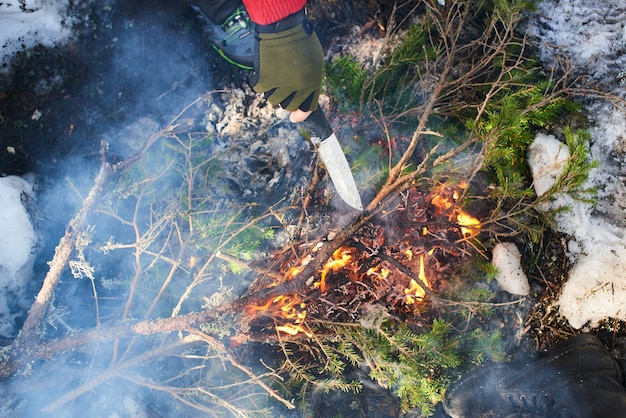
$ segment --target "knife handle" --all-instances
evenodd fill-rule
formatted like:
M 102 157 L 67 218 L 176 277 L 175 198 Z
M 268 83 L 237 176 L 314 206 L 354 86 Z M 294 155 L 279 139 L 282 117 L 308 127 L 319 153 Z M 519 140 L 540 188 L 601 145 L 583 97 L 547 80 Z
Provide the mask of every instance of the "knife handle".
M 311 131 L 310 134 L 312 139 L 318 137 L 320 142 L 332 135 L 333 131 L 322 109 L 321 105 L 318 105 L 315 111 L 313 111 L 305 121 L 305 127 Z

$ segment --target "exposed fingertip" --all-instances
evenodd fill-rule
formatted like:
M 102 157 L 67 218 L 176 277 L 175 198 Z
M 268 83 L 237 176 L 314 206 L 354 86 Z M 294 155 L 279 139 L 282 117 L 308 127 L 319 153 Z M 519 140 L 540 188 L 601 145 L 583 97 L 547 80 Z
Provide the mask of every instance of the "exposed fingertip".
M 311 111 L 307 111 L 305 112 L 299 109 L 292 112 L 291 113 L 289 118 L 291 122 L 295 123 L 302 122 L 307 119 L 310 114 L 312 113 Z

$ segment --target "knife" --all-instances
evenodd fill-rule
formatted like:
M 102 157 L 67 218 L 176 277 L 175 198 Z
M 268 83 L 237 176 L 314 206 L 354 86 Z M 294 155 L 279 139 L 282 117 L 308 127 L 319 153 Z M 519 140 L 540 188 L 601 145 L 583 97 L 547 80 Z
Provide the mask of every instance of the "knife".
M 310 138 L 312 142 L 316 147 L 320 158 L 326 167 L 332 182 L 338 194 L 348 205 L 357 210 L 362 212 L 363 208 L 360 196 L 352 173 L 348 162 L 339 142 L 328 121 L 320 105 L 315 109 L 306 120 L 306 126 L 310 131 Z

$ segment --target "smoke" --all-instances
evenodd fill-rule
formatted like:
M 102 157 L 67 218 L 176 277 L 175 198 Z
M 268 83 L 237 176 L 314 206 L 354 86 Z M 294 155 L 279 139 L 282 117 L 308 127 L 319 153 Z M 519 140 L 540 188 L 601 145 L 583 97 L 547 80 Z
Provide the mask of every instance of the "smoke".
M 206 266 L 217 245 L 203 247 L 180 232 L 192 228 L 222 245 L 229 237 L 225 228 L 238 229 L 250 218 L 274 203 L 290 204 L 306 191 L 308 174 L 317 156 L 288 122 L 278 120 L 245 85 L 245 74 L 221 63 L 203 39 L 187 7 L 178 2 L 158 1 L 99 1 L 92 6 L 69 47 L 41 53 L 40 66 L 27 68 L 22 77 L 34 71 L 34 99 L 56 88 L 53 98 L 37 103 L 36 109 L 28 109 L 28 118 L 36 110 L 42 115 L 30 123 L 29 139 L 41 185 L 39 193 L 45 244 L 32 288 L 35 292 L 68 222 L 79 209 L 100 166 L 100 140 L 110 143 L 107 159 L 114 164 L 136 153 L 156 131 L 167 126 L 185 106 L 207 92 L 222 89 L 200 100 L 179 117 L 137 166 L 107 183 L 106 200 L 89 221 L 83 243 L 73 256 L 75 277 L 69 269 L 65 272 L 42 331 L 46 338 L 63 337 L 99 326 L 168 316 L 191 285 L 195 286 L 179 313 L 217 304 L 248 287 L 250 277 L 232 275 L 233 265 Z M 161 416 L 194 414 L 172 401 L 172 393 L 187 402 L 198 402 L 201 390 L 208 388 L 226 400 L 245 399 L 265 405 L 252 395 L 250 386 L 239 386 L 232 368 L 204 344 L 181 343 L 170 350 L 158 351 L 177 337 L 160 336 L 116 343 L 92 341 L 78 350 L 52 354 L 53 359 L 23 366 L 10 388 L 6 388 L 2 412 L 11 416 L 42 416 L 42 410 L 54 416 Z M 261 240 L 253 234 L 232 242 L 227 249 L 248 256 L 247 246 Z M 227 318 L 212 324 L 211 335 L 229 335 Z M 378 169 L 362 173 L 361 183 L 378 183 Z M 376 152 L 367 162 L 376 169 L 387 162 Z M 274 216 L 288 226 L 296 223 L 278 209 Z M 191 194 L 186 186 L 191 180 L 206 194 Z M 233 196 L 249 206 L 233 205 Z M 363 190 L 365 203 L 374 191 Z M 163 278 L 172 278 L 166 288 Z
M 70 22 L 82 22 L 82 26 L 74 28 L 70 45 L 33 50 L 34 59 L 26 63 L 14 62 L 13 80 L 29 76 L 19 66 L 31 67 L 30 94 L 37 102 L 38 120 L 26 128 L 28 149 L 35 162 L 32 168 L 39 180 L 39 223 L 44 244 L 36 265 L 31 290 L 37 292 L 67 223 L 77 213 L 101 165 L 100 141 L 110 143 L 108 161 L 115 163 L 137 152 L 151 136 L 165 126 L 187 105 L 214 88 L 212 81 L 217 59 L 198 30 L 187 5 L 177 2 L 95 2 L 89 10 L 67 7 L 66 2 L 36 4 L 38 10 L 24 14 L 23 29 L 30 29 L 29 22 L 53 8 L 58 14 L 47 14 L 58 26 L 45 25 L 37 34 L 22 32 L 20 46 L 31 47 L 38 38 L 46 47 L 68 38 Z M 100 380 L 114 361 L 124 362 L 124 353 L 115 352 L 117 345 L 95 344 L 76 352 L 56 356 L 54 362 L 38 362 L 27 365 L 17 374 L 23 376 L 4 388 L 2 413 L 14 416 L 42 416 L 42 409 L 54 416 L 168 416 L 167 395 L 151 394 L 124 380 L 110 378 Z M 98 250 L 109 241 L 121 244 L 134 243 L 133 231 L 105 213 L 91 217 L 84 245 L 79 244 L 72 260 L 82 264 L 65 272 L 41 330 L 47 338 L 62 337 L 94 327 L 99 323 L 120 319 L 133 277 L 143 265 L 134 262 L 132 250 L 103 253 Z M 136 220 L 137 228 L 146 232 L 163 215 L 180 210 L 174 203 L 180 198 L 178 187 L 170 177 L 165 176 L 150 193 L 172 194 L 171 206 L 153 207 L 150 213 Z M 198 128 L 198 138 L 207 135 L 202 131 L 207 101 L 203 100 L 185 115 L 188 125 Z M 168 162 L 153 156 L 141 162 L 142 173 L 160 173 Z M 114 214 L 127 219 L 138 195 L 130 191 Z M 133 306 L 144 306 L 156 289 L 137 290 Z M 178 297 L 188 283 L 178 283 L 165 298 L 169 304 Z M 124 345 L 130 357 L 154 346 Z M 141 319 L 145 311 L 131 309 L 125 319 Z M 107 187 L 116 187 L 116 182 L 133 184 L 134 178 L 111 179 Z M 149 380 L 142 370 L 126 374 L 140 380 Z M 169 137 L 154 146 L 157 151 L 172 143 Z M 173 366 L 165 363 L 160 366 L 179 371 L 183 368 L 172 359 Z M 154 285 L 147 273 L 139 287 Z M 81 381 L 96 381 L 93 387 L 81 388 Z M 4 2 L 0 7 L 19 6 L 17 2 Z M 59 402 L 73 390 L 78 390 L 75 396 Z M 82 280 L 71 274 L 83 271 Z M 165 309 L 161 306 L 154 312 L 161 315 Z M 172 230 L 154 230 L 166 234 Z M 28 58 L 29 51 L 19 57 Z M 39 382 L 36 390 L 31 382 Z
M 242 293 L 251 284 L 247 274 L 232 275 L 237 266 L 214 262 L 213 253 L 225 240 L 231 243 L 223 248 L 245 259 L 250 252 L 248 247 L 263 240 L 270 222 L 229 239 L 231 234 L 270 205 L 289 206 L 305 191 L 315 153 L 290 122 L 279 119 L 246 84 L 247 74 L 222 61 L 205 41 L 187 4 L 162 0 L 134 2 L 105 1 L 59 9 L 74 27 L 69 44 L 27 51 L 13 62 L 12 82 L 26 87 L 39 117 L 25 124 L 25 142 L 38 183 L 39 232 L 42 237 L 41 256 L 36 260 L 29 301 L 39 290 L 68 222 L 78 213 L 101 166 L 100 141 L 110 144 L 104 159 L 113 164 L 135 155 L 158 131 L 162 134 L 134 167 L 108 179 L 97 207 L 81 230 L 69 267 L 63 274 L 39 332 L 48 342 L 56 338 L 62 342 L 93 329 L 196 311 Z M 203 403 L 206 399 L 189 389 L 197 385 L 244 409 L 261 411 L 257 404 L 265 405 L 265 392 L 258 395 L 256 386 L 240 384 L 249 378 L 231 373 L 204 343 L 179 341 L 175 335 L 101 342 L 89 340 L 97 333 L 84 336 L 88 341 L 51 353 L 55 361 L 38 361 L 24 365 L 2 394 L 7 401 L 0 409 L 0 413 L 15 416 L 165 416 L 194 414 L 184 404 L 173 401 L 172 397 Z M 229 334 L 227 319 L 211 332 Z

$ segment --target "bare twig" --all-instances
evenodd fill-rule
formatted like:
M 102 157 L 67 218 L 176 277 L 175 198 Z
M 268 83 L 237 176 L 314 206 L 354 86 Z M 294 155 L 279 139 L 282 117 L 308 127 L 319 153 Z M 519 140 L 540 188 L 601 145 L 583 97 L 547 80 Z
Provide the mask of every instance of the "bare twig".
M 259 378 L 249 368 L 238 362 L 230 352 L 221 342 L 207 334 L 193 329 L 187 330 L 193 335 L 197 337 L 201 340 L 207 342 L 219 352 L 227 358 L 232 365 L 243 372 L 251 378 L 253 382 L 262 388 L 273 398 L 280 402 L 288 408 L 293 410 L 296 406 L 291 402 L 283 398 L 278 392 L 271 388 Z

